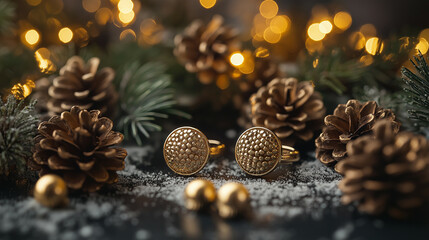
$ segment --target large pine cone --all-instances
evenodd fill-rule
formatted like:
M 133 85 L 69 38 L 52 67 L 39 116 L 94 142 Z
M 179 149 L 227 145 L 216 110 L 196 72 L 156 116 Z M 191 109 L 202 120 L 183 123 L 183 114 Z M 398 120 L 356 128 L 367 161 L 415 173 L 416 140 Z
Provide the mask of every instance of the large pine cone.
M 230 54 L 235 50 L 239 49 L 239 42 L 237 38 L 238 35 L 236 30 L 228 26 L 223 26 L 223 18 L 217 14 L 213 18 L 207 26 L 206 26 L 199 20 L 194 21 L 185 29 L 183 34 L 177 35 L 174 40 L 176 46 L 174 50 L 174 53 L 179 60 L 184 64 L 187 71 L 197 73 L 200 81 L 205 84 L 212 83 L 218 75 L 225 73 L 231 68 L 228 59 Z
M 326 111 L 320 94 L 314 91 L 314 87 L 311 82 L 307 81 L 301 82 L 294 78 L 276 78 L 266 86 L 260 88 L 257 93 L 253 94 L 250 99 L 252 107 L 251 112 L 252 122 L 254 126 L 262 126 L 271 130 L 281 139 L 283 143 L 290 145 L 294 145 L 297 140 L 307 141 L 313 138 L 314 134 L 321 127 L 323 117 Z
M 123 134 L 112 131 L 113 124 L 111 120 L 105 117 L 99 118 L 100 111 L 96 110 L 89 111 L 83 110 L 77 107 L 73 107 L 70 112 L 66 111 L 59 116 L 53 116 L 49 121 L 41 122 L 38 129 L 39 134 L 36 138 L 36 142 L 35 151 L 33 155 L 33 160 L 29 162 L 30 167 L 39 171 L 40 176 L 50 173 L 56 174 L 62 177 L 66 182 L 68 187 L 74 189 L 81 189 L 85 191 L 95 191 L 102 187 L 105 183 L 112 183 L 117 181 L 117 176 L 116 171 L 124 169 L 124 160 L 127 155 L 126 149 L 113 146 L 122 142 L 123 138 Z
M 379 107 L 375 101 L 369 101 L 363 104 L 356 100 L 350 100 L 345 104 L 339 104 L 332 115 L 326 116 L 324 120 L 326 126 L 315 142 L 316 146 L 316 158 L 326 165 L 333 165 L 345 158 L 347 155 L 346 146 L 348 142 L 366 134 L 371 134 L 375 122 L 381 119 L 387 119 L 390 121 L 396 132 L 398 132 L 401 124 L 395 120 L 395 116 L 392 110 Z M 340 171 L 336 168 L 338 172 Z
M 78 56 L 72 56 L 60 70 L 59 76 L 55 77 L 48 91 L 49 97 L 47 104 L 50 116 L 58 115 L 64 111 L 68 111 L 73 106 L 77 106 L 83 109 L 92 110 L 100 110 L 102 115 L 112 117 L 114 113 L 118 95 L 112 82 L 114 78 L 114 70 L 107 67 L 97 71 L 100 62 L 99 58 L 91 58 L 86 67 L 83 60 Z
M 344 179 L 340 182 L 339 187 L 343 193 L 342 202 L 346 204 L 356 201 L 359 205 L 359 210 L 372 214 L 387 214 L 396 218 L 402 218 L 410 216 L 429 199 L 429 143 L 425 137 L 406 132 L 401 132 L 395 135 L 397 130 L 393 127 L 390 120 L 380 120 L 374 125 L 373 136 L 365 136 L 351 142 L 347 146 L 347 150 L 349 157 L 338 163 L 338 169 L 344 173 Z

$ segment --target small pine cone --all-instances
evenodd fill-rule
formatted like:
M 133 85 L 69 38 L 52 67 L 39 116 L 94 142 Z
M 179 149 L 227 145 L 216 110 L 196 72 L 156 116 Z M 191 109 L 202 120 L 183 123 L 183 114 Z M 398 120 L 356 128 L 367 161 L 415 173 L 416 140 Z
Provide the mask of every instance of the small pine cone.
M 356 100 L 350 100 L 345 104 L 339 104 L 334 111 L 333 115 L 329 115 L 325 117 L 324 121 L 326 125 L 319 137 L 315 140 L 316 150 L 316 158 L 326 165 L 333 165 L 345 158 L 347 155 L 346 146 L 348 142 L 366 134 L 371 134 L 375 122 L 381 119 L 388 119 L 394 128 L 395 132 L 398 132 L 401 124 L 395 120 L 395 116 L 392 110 L 379 107 L 375 101 L 369 101 L 363 104 Z M 336 168 L 338 172 L 340 171 Z
M 72 56 L 60 70 L 59 75 L 53 79 L 52 84 L 48 89 L 49 98 L 47 105 L 50 116 L 60 115 L 63 111 L 68 111 L 73 106 L 77 106 L 83 109 L 90 110 L 100 110 L 102 115 L 111 117 L 114 115 L 115 105 L 118 99 L 118 95 L 112 82 L 115 74 L 113 69 L 107 67 L 97 71 L 100 62 L 99 58 L 91 58 L 86 67 L 82 58 L 78 56 Z
M 40 120 L 45 121 L 49 120 L 50 116 L 49 115 L 49 110 L 47 106 L 47 104 L 50 98 L 49 93 L 49 88 L 52 84 L 52 82 L 53 78 L 40 78 L 42 79 L 38 79 L 35 83 L 36 86 L 33 92 L 32 97 L 33 100 L 37 100 L 37 102 L 35 106 L 36 111 L 40 114 L 39 115 Z
M 326 111 L 320 94 L 314 91 L 314 87 L 311 82 L 307 81 L 301 82 L 294 78 L 275 78 L 268 85 L 260 88 L 257 93 L 253 94 L 250 99 L 251 105 L 251 112 L 252 122 L 254 126 L 262 126 L 271 130 L 281 139 L 283 143 L 290 145 L 294 145 L 297 140 L 307 141 L 313 138 L 314 134 L 321 126 L 323 117 Z
M 396 218 L 406 218 L 411 216 L 428 201 L 429 193 L 429 142 L 425 137 L 407 132 L 402 132 L 395 134 L 397 130 L 392 124 L 390 120 L 380 120 L 374 125 L 373 135 L 365 136 L 353 141 L 347 144 L 347 151 L 349 156 L 338 164 L 338 169 L 344 173 L 344 177 L 338 186 L 343 193 L 342 200 L 343 204 L 348 204 L 352 202 L 357 202 L 360 211 L 375 215 L 386 214 Z
M 200 81 L 205 84 L 209 84 L 213 82 L 215 78 L 231 69 L 228 59 L 230 54 L 235 50 L 239 49 L 240 44 L 237 38 L 238 34 L 236 30 L 228 26 L 223 26 L 223 18 L 217 14 L 212 19 L 208 25 L 206 26 L 199 20 L 193 22 L 185 29 L 183 34 L 177 35 L 174 40 L 175 44 L 174 55 L 184 64 L 187 71 L 197 73 Z
M 73 106 L 70 112 L 66 111 L 59 116 L 53 116 L 49 121 L 41 122 L 38 129 L 39 134 L 36 138 L 36 144 L 33 159 L 29 162 L 29 166 L 38 171 L 39 169 L 39 177 L 49 173 L 60 175 L 71 189 L 81 189 L 85 191 L 96 191 L 105 184 L 109 184 L 117 181 L 117 175 L 116 171 L 124 169 L 124 160 L 127 155 L 126 149 L 113 146 L 122 142 L 123 138 L 123 134 L 112 131 L 113 124 L 111 120 L 105 117 L 99 118 L 100 111 L 96 110 L 89 111 L 80 109 L 79 107 Z

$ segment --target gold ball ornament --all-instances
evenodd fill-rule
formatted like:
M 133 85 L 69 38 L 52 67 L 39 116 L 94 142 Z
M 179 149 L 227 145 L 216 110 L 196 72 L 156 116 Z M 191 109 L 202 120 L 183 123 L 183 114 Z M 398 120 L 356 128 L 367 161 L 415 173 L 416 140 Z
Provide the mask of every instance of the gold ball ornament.
M 34 193 L 34 198 L 41 204 L 47 207 L 54 208 L 60 207 L 64 206 L 68 204 L 68 190 L 66 184 L 62 178 L 56 175 L 52 174 L 47 174 L 40 178 L 37 182 L 35 186 Z
M 202 179 L 197 179 L 192 181 L 186 186 L 185 191 L 185 202 L 187 210 L 193 210 L 195 211 L 200 210 L 208 206 L 216 200 L 216 190 L 212 182 Z
M 219 214 L 222 218 L 231 218 L 235 217 L 239 215 L 244 215 L 250 208 L 250 195 L 248 191 L 244 185 L 240 183 L 232 182 L 223 185 L 218 191 L 217 198 L 217 206 Z

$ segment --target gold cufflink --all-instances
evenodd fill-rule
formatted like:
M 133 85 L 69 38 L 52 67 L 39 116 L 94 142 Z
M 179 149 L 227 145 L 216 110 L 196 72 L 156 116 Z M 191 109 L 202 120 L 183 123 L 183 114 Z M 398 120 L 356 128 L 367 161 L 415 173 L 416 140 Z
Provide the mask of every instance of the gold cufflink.
M 198 129 L 191 127 L 179 127 L 171 132 L 165 140 L 163 152 L 166 163 L 169 168 L 176 173 L 182 175 L 192 175 L 200 171 L 207 163 L 210 156 L 217 156 L 223 153 L 225 145 L 216 140 L 210 140 Z
M 292 163 L 297 161 L 300 159 L 298 151 L 291 147 L 284 145 L 282 145 L 280 139 L 269 129 L 262 127 L 254 127 L 248 129 L 242 133 L 236 143 L 235 152 L 235 157 L 238 164 L 247 174 L 255 176 L 262 176 L 267 174 L 274 170 L 279 163 Z

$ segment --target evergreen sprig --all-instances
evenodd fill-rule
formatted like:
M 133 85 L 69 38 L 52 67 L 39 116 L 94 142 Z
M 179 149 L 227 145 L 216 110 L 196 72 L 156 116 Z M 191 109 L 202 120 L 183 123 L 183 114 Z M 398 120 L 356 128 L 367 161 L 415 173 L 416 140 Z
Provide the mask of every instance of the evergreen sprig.
M 11 2 L 4 0 L 0 0 L 0 33 L 3 34 L 7 33 L 11 28 L 13 24 L 12 23 L 12 19 L 15 15 L 15 7 Z
M 32 149 L 34 145 L 34 137 L 36 136 L 37 130 L 38 117 L 34 110 L 35 101 L 30 102 L 27 106 L 24 100 L 20 101 L 16 100 L 12 95 L 9 95 L 6 102 L 0 101 L 0 175 L 9 175 L 10 172 L 14 170 L 18 173 L 23 173 L 26 168 L 26 163 L 28 159 L 32 154 Z
M 176 115 L 184 117 L 189 117 L 188 115 L 175 109 L 174 90 L 171 86 L 171 76 L 165 73 L 165 66 L 159 63 L 151 62 L 141 65 L 137 61 L 123 68 L 118 75 L 122 77 L 117 79 L 117 84 L 120 97 L 119 101 L 120 107 L 120 113 L 118 121 L 118 130 L 124 133 L 126 139 L 133 138 L 139 146 L 142 144 L 142 137 L 149 137 L 151 131 L 161 131 L 161 126 L 154 121 L 167 118 L 171 115 Z
M 418 56 L 414 56 L 414 61 L 410 59 L 416 71 L 414 72 L 407 68 L 403 67 L 401 73 L 402 71 L 402 77 L 407 87 L 404 89 L 407 100 L 409 105 L 411 109 L 408 110 L 409 116 L 411 119 L 418 120 L 416 124 L 422 127 L 429 127 L 429 68 L 428 64 L 423 55 L 419 52 Z

